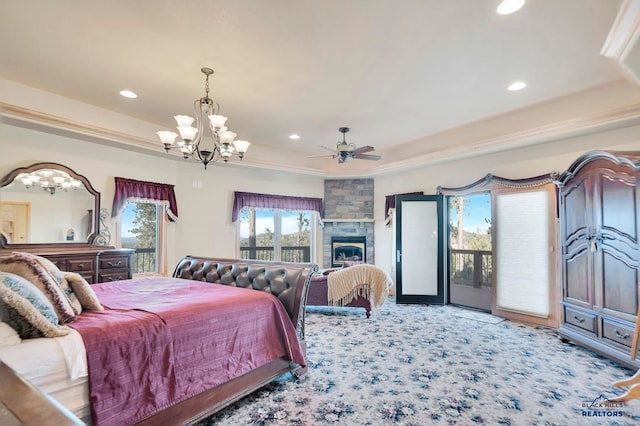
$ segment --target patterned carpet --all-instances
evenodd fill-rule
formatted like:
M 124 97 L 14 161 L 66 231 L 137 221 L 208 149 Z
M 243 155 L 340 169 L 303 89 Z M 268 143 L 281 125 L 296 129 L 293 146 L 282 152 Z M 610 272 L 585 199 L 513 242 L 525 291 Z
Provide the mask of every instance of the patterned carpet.
M 640 421 L 640 398 L 620 407 L 603 407 L 602 400 L 625 392 L 611 386 L 612 382 L 630 376 L 634 372 L 578 346 L 563 344 L 552 330 L 528 327 L 508 320 L 496 322 L 487 314 L 466 315 L 464 310 L 450 306 L 399 305 L 391 298 L 367 320 L 363 311 L 350 308 L 309 308 L 307 314 L 308 374 L 299 381 L 288 375 L 200 423 L 204 425 L 383 425 L 387 424 L 414 425 L 633 425 Z M 489 321 L 478 321 L 477 315 L 484 316 Z

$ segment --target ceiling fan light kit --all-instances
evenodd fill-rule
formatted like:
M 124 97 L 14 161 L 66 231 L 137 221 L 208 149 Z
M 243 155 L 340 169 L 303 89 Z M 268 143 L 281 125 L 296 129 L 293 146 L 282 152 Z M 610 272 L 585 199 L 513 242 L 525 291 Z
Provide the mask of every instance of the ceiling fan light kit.
M 237 134 L 224 127 L 228 118 L 219 114 L 219 104 L 209 97 L 209 76 L 215 72 L 210 68 L 202 68 L 201 72 L 206 75 L 205 97 L 195 100 L 194 105 L 195 118 L 185 115 L 177 115 L 173 117 L 178 124 L 177 129 L 182 140 L 175 141 L 179 134 L 172 131 L 161 131 L 157 132 L 165 151 L 175 148 L 181 151 L 185 159 L 192 158 L 204 164 L 205 170 L 210 162 L 215 162 L 221 159 L 226 163 L 234 154 L 242 160 L 251 143 L 243 140 L 235 140 Z M 194 120 L 196 125 L 192 127 Z
M 381 159 L 381 155 L 371 155 L 365 153 L 376 150 L 374 147 L 368 146 L 357 148 L 355 144 L 346 142 L 346 133 L 350 131 L 350 128 L 346 127 L 341 127 L 337 130 L 343 134 L 342 141 L 337 142 L 335 150 L 325 146 L 320 146 L 332 152 L 334 154 L 307 157 L 309 158 L 330 156 L 338 159 L 338 163 L 345 163 L 349 158 L 371 160 L 376 161 Z

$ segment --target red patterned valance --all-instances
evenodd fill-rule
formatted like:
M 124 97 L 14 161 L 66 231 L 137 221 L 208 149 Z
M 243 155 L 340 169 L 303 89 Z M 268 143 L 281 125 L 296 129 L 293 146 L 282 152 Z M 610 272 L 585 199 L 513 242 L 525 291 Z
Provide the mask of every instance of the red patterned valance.
M 117 217 L 125 206 L 128 200 L 143 202 L 159 202 L 165 206 L 168 217 L 172 221 L 176 221 L 178 217 L 178 209 L 173 185 L 127 179 L 119 177 L 115 177 L 115 193 L 113 201 L 112 213 L 112 217 Z

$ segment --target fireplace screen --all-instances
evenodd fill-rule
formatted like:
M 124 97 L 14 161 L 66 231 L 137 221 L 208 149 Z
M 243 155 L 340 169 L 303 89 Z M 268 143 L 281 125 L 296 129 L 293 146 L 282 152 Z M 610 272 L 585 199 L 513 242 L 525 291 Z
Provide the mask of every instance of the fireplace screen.
M 345 261 L 357 261 L 366 262 L 366 237 L 332 237 L 331 243 L 332 249 L 332 267 L 337 267 L 342 266 Z

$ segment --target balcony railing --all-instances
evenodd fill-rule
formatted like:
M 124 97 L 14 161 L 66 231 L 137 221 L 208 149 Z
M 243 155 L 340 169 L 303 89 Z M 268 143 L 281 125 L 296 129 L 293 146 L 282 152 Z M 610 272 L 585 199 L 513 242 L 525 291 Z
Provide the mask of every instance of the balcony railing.
M 491 287 L 492 283 L 492 251 L 471 250 L 451 249 L 451 258 L 450 283 L 453 284 L 477 287 Z
M 251 259 L 269 261 L 275 260 L 273 246 L 245 246 L 240 248 L 240 257 L 243 259 Z M 310 247 L 284 246 L 281 249 L 281 261 L 290 262 L 310 262 Z
M 156 250 L 155 246 L 150 248 L 134 248 L 135 252 L 132 259 L 132 274 L 146 273 L 150 273 L 157 272 L 156 257 Z

